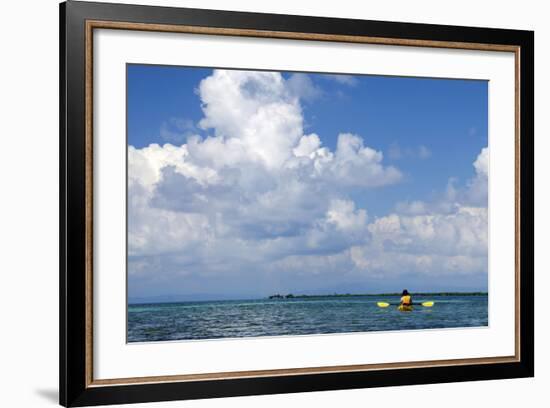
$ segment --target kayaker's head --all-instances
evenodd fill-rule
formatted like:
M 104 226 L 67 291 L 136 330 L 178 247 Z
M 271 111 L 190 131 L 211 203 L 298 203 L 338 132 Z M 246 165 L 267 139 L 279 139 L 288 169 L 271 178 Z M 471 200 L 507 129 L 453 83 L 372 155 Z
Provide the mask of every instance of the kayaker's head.
M 402 296 L 408 296 L 409 294 L 407 290 L 405 288 L 402 293 Z

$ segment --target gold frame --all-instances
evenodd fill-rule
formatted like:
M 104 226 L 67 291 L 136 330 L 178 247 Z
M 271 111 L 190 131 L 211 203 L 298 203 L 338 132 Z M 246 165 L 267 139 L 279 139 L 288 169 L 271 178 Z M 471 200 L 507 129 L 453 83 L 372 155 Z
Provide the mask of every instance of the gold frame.
M 85 243 L 86 327 L 85 367 L 85 388 L 118 385 L 230 379 L 258 377 L 288 376 L 306 374 L 349 372 L 428 367 L 454 366 L 478 364 L 512 363 L 521 361 L 520 348 L 520 185 L 520 46 L 509 45 L 437 41 L 342 35 L 223 28 L 157 24 L 94 20 L 87 20 L 85 30 L 86 59 L 85 64 L 85 83 L 86 116 L 85 149 L 86 158 L 85 169 L 86 224 Z M 112 29 L 228 36 L 303 40 L 388 45 L 507 52 L 513 52 L 515 59 L 515 354 L 511 356 L 386 363 L 261 370 L 144 377 L 135 377 L 108 379 L 93 379 L 93 372 L 93 33 L 93 29 Z

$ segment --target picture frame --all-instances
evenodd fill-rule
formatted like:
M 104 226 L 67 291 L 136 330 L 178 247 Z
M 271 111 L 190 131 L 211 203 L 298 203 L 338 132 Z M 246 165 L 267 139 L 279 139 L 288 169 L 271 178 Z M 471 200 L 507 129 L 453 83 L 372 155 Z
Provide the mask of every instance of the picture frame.
M 527 377 L 534 376 L 534 46 L 534 33 L 530 31 L 390 22 L 161 7 L 70 1 L 60 4 L 60 392 L 60 405 L 81 406 L 315 391 Z M 412 51 L 433 49 L 470 50 L 513 54 L 515 67 L 514 138 L 514 247 L 515 297 L 509 301 L 514 303 L 514 355 L 379 363 L 297 367 L 243 371 L 225 371 L 179 375 L 129 376 L 122 378 L 97 379 L 94 375 L 94 356 L 99 346 L 94 341 L 94 305 L 98 295 L 94 288 L 94 251 L 97 235 L 94 231 L 94 172 L 100 164 L 94 152 L 94 110 L 98 109 L 94 96 L 94 32 L 103 29 L 130 32 L 199 35 L 215 38 L 251 38 L 328 43 L 337 45 L 366 44 L 384 47 L 404 47 Z

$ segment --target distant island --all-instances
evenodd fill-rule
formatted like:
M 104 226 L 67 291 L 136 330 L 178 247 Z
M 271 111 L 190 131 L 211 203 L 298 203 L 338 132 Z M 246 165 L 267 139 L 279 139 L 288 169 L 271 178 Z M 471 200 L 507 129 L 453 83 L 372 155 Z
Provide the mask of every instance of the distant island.
M 278 294 L 270 295 L 267 299 L 306 299 L 339 297 L 380 297 L 401 296 L 401 292 L 397 293 L 378 293 L 374 294 L 370 293 L 366 294 L 352 294 L 348 293 L 344 294 L 336 294 L 338 293 L 322 295 L 320 294 L 312 295 L 307 295 L 303 294 L 299 295 L 289 294 L 284 295 Z M 478 291 L 480 292 L 418 292 L 410 293 L 414 296 L 487 296 L 489 292 L 484 292 Z

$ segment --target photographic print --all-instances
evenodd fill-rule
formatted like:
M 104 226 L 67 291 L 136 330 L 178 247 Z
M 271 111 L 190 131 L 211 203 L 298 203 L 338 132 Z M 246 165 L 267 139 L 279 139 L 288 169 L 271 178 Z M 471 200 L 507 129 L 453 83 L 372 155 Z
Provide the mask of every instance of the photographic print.
M 332 390 L 529 377 L 534 376 L 534 176 L 534 35 L 531 31 L 134 5 L 119 5 L 73 1 L 60 4 L 60 94 L 59 397 L 65 407 Z
M 458 328 L 488 326 L 488 81 L 469 80 L 244 70 L 127 64 L 127 174 L 128 282 L 127 341 L 132 342 L 326 334 L 395 330 Z

